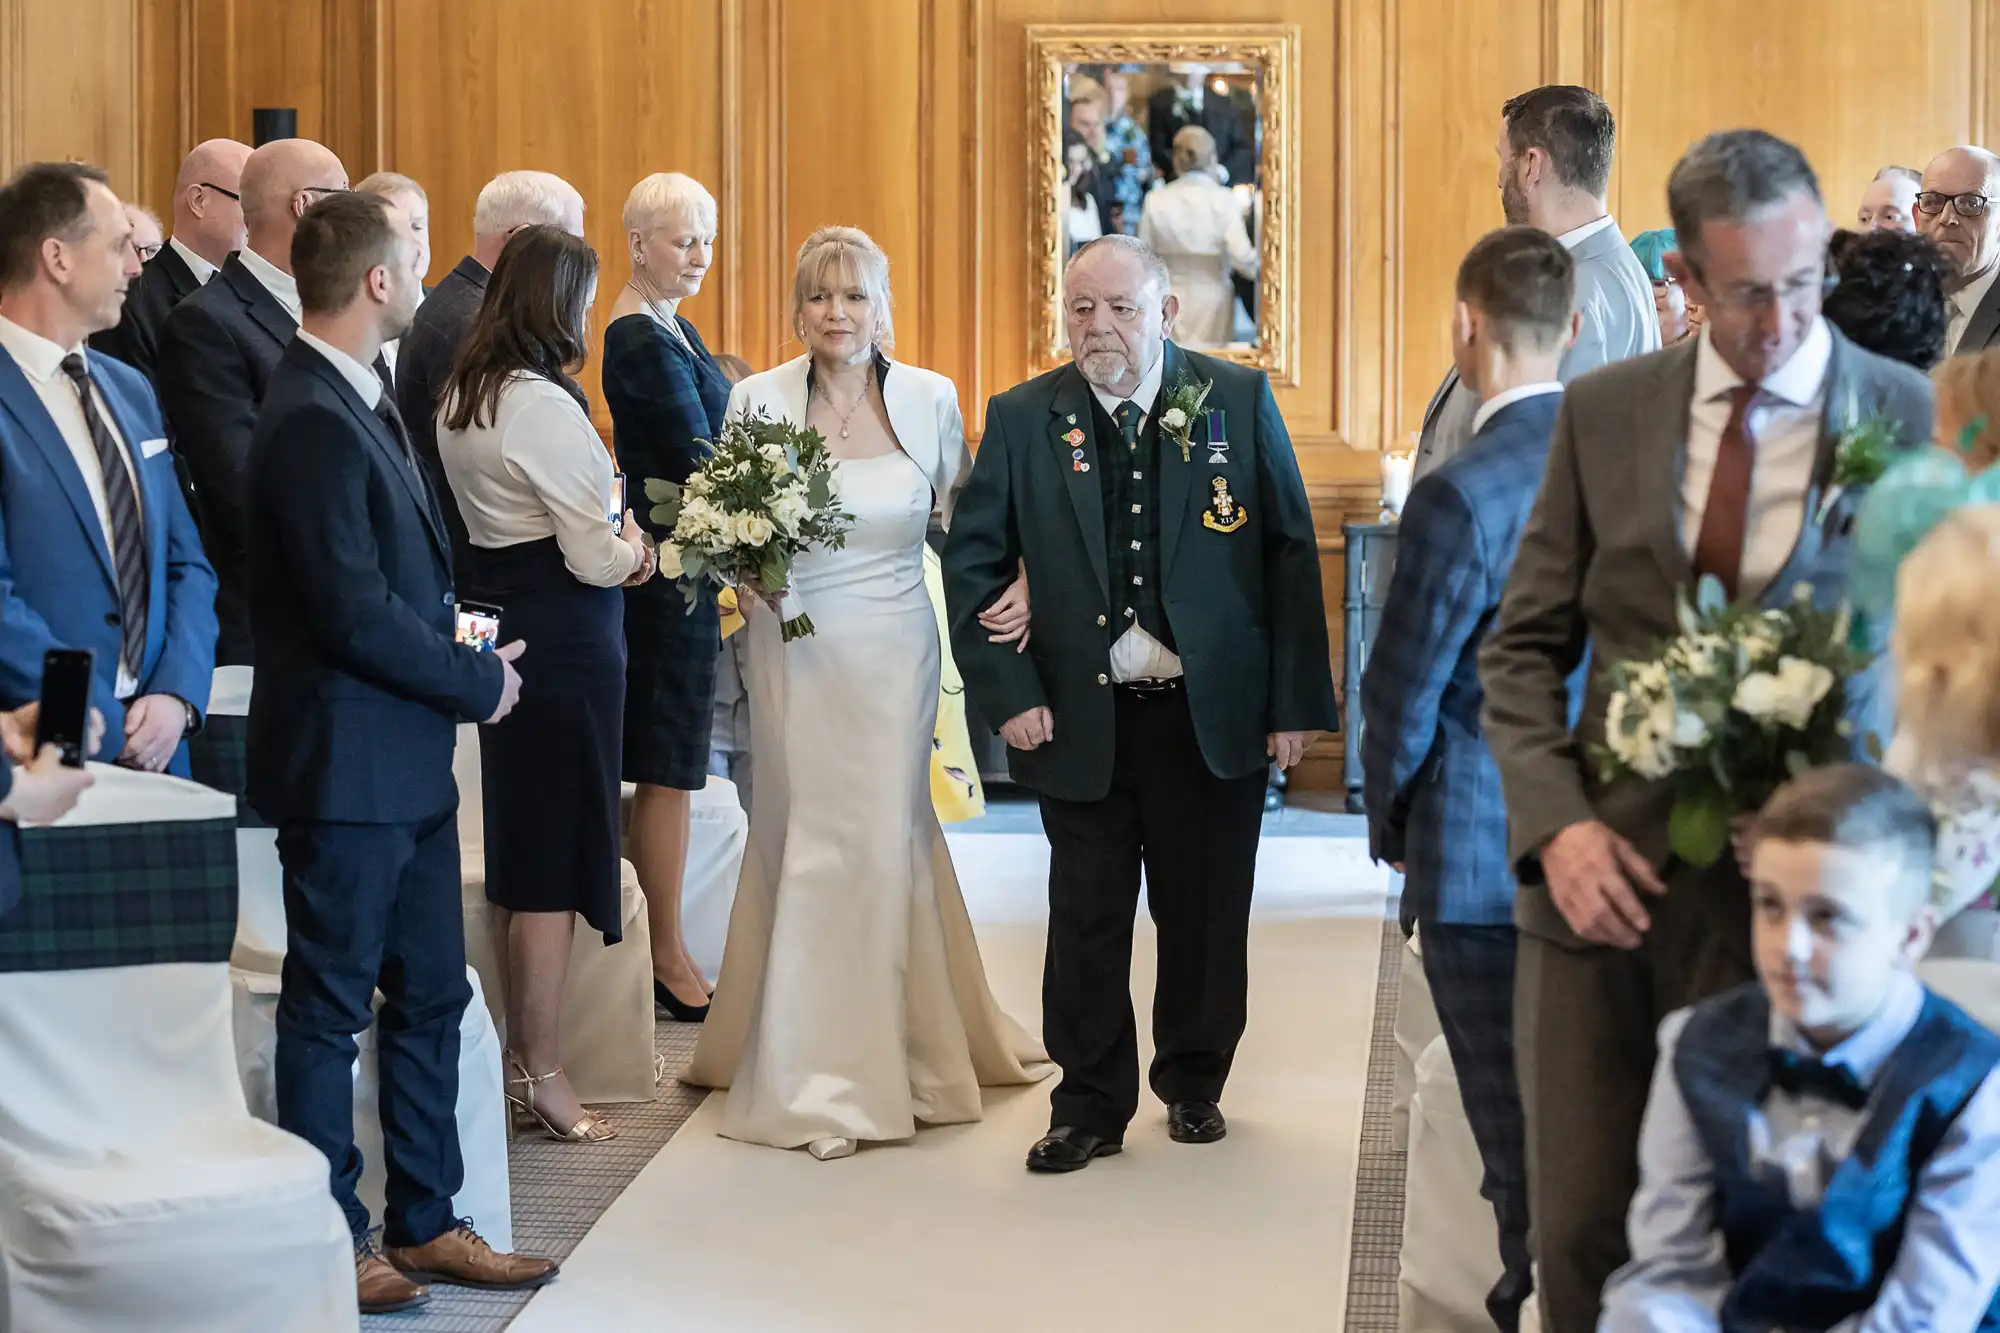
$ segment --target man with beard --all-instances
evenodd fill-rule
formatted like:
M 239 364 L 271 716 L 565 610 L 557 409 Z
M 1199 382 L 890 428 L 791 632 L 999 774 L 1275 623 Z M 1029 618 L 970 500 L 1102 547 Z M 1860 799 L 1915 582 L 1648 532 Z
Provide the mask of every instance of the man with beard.
M 2000 342 L 2000 293 L 1995 292 L 1995 277 L 2000 274 L 2000 208 L 1994 205 L 2000 194 L 2000 157 L 1980 147 L 1957 147 L 1940 154 L 1927 167 L 1915 202 L 1917 229 L 1939 247 L 1949 264 L 1946 356 L 1977 352 Z
M 1168 1108 L 1168 1136 L 1178 1144 L 1211 1144 L 1227 1132 L 1219 1102 L 1246 1019 L 1248 921 L 1268 764 L 1295 765 L 1316 733 L 1337 727 L 1313 518 L 1286 429 L 1264 372 L 1185 350 L 1169 340 L 1179 310 L 1162 259 L 1137 239 L 1112 234 L 1078 249 L 1065 272 L 1064 306 L 1074 361 L 993 398 L 986 413 L 986 433 L 953 520 L 944 561 L 954 656 L 982 716 L 1002 721 L 1013 779 L 1037 792 L 1051 849 L 1050 918 L 1044 980 L 1044 1035 L 1063 1080 L 1052 1096 L 1051 1130 L 1028 1154 L 1031 1172 L 1068 1173 L 1118 1151 L 1139 1103 L 1139 1047 L 1128 979 L 1142 864 L 1159 940 L 1150 1088 Z M 1033 592 L 1031 647 L 995 642 L 980 618 L 1014 581 L 1024 562 Z
M 1565 384 L 1594 367 L 1659 349 L 1659 329 L 1650 280 L 1608 211 L 1607 194 L 1615 147 L 1615 124 L 1609 107 L 1598 95 L 1582 87 L 1554 84 L 1523 93 L 1505 103 L 1496 152 L 1499 159 L 1498 182 L 1506 223 L 1533 226 L 1558 238 L 1576 262 L 1576 311 L 1581 317 L 1577 336 L 1562 358 L 1558 378 Z M 1460 451 L 1468 439 L 1480 400 L 1450 370 L 1426 408 L 1415 470 L 1422 477 Z

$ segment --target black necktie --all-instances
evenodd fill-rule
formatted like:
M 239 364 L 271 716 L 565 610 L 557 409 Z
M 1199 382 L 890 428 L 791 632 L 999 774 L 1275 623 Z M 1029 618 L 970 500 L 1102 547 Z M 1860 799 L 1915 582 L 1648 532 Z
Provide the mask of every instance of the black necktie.
M 1774 1048 L 1768 1052 L 1772 1085 L 1796 1098 L 1810 1096 L 1856 1110 L 1864 1109 L 1868 1102 L 1868 1092 L 1853 1071 L 1844 1064 L 1830 1064 L 1786 1049 Z
M 133 479 L 121 447 L 97 408 L 91 375 L 82 354 L 71 353 L 60 364 L 75 385 L 100 466 L 110 522 L 112 554 L 121 611 L 123 661 L 135 676 L 140 673 L 144 659 L 149 610 L 149 581 L 146 536 Z
M 417 465 L 409 435 L 392 398 L 385 392 L 377 398 L 375 413 L 390 432 L 407 464 L 417 470 Z
M 1118 404 L 1114 414 L 1115 420 L 1120 430 L 1122 439 L 1129 451 L 1136 449 L 1142 425 L 1143 412 L 1130 400 L 1128 399 Z

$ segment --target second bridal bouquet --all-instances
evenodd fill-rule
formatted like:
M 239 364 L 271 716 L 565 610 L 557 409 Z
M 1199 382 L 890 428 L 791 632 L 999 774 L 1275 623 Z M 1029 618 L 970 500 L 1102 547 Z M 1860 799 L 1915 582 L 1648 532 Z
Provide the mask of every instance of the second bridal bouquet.
M 692 610 L 702 581 L 740 588 L 778 603 L 784 642 L 814 633 L 810 617 L 787 603 L 794 556 L 808 547 L 840 549 L 853 518 L 841 510 L 832 459 L 820 432 L 757 414 L 730 418 L 711 445 L 711 454 L 683 485 L 652 477 L 644 482 L 652 523 L 671 532 L 659 550 L 661 574 L 678 580 Z
M 1651 659 L 1615 663 L 1607 672 L 1613 691 L 1605 717 L 1605 742 L 1596 752 L 1600 776 L 1606 783 L 1628 775 L 1651 781 L 1673 779 L 1676 794 L 1668 829 L 1672 852 L 1696 867 L 1712 865 L 1729 845 L 1732 819 L 1760 808 L 1779 784 L 1808 769 L 1848 758 L 1852 750 L 1852 728 L 1844 717 L 1846 682 L 1870 660 L 1849 645 L 1848 611 L 1815 608 L 1808 585 L 1800 584 L 1791 602 L 1775 610 L 1728 602 L 1718 581 L 1704 577 L 1691 605 L 1684 589 L 1677 600 L 1680 634 Z

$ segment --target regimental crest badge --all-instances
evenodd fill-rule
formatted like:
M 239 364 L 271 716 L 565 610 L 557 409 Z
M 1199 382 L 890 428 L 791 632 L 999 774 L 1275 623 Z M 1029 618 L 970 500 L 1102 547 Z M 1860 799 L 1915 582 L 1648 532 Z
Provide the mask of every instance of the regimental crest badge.
M 1247 508 L 1239 504 L 1231 494 L 1226 477 L 1217 476 L 1212 479 L 1210 501 L 1202 516 L 1203 526 L 1214 531 L 1226 533 L 1234 532 L 1243 526 L 1248 517 Z

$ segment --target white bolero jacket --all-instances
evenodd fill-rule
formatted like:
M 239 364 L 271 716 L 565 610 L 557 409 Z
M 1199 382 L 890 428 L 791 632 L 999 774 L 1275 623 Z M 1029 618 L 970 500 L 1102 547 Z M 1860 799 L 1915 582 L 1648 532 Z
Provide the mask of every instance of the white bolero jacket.
M 947 377 L 930 370 L 886 360 L 880 383 L 888 415 L 897 441 L 928 478 L 934 495 L 934 515 L 948 528 L 952 507 L 970 472 L 971 456 L 966 442 L 955 384 Z M 761 411 L 765 416 L 803 426 L 807 420 L 809 354 L 748 377 L 733 387 L 726 412 L 731 418 Z

